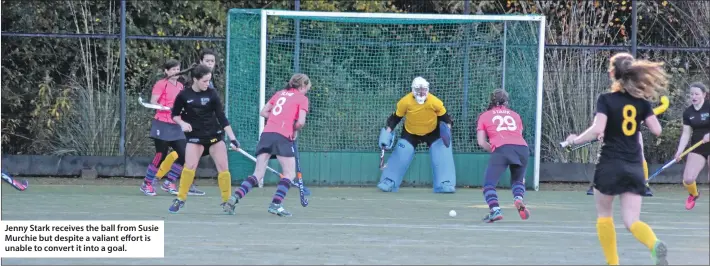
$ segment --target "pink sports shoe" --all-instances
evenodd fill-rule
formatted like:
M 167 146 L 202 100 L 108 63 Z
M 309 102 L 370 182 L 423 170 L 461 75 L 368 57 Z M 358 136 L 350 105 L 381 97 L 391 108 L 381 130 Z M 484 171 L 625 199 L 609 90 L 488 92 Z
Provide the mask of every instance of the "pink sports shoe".
M 177 195 L 178 193 L 176 186 L 174 183 L 166 180 L 161 186 L 161 189 L 166 192 L 170 193 L 172 195 Z
M 525 205 L 522 200 L 518 199 L 517 198 L 514 202 L 514 204 L 521 218 L 521 219 L 526 220 L 530 217 L 530 215 L 529 211 Z
M 145 184 L 141 185 L 140 189 L 145 195 L 150 196 L 155 196 L 156 194 L 155 189 L 154 189 L 152 184 L 148 183 L 143 183 Z
M 686 209 L 689 210 L 693 209 L 695 205 L 696 201 L 699 197 L 699 193 L 698 196 L 695 196 L 689 195 L 686 201 L 685 206 Z

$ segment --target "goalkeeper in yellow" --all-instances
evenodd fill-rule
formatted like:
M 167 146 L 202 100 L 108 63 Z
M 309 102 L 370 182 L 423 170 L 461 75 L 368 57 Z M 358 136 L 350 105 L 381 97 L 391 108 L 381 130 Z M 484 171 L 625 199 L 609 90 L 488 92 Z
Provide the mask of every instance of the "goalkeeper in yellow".
M 412 91 L 400 99 L 396 106 L 396 110 L 387 120 L 387 126 L 381 129 L 379 140 L 380 148 L 389 150 L 393 147 L 394 134 L 393 130 L 404 117 L 405 120 L 403 130 L 395 148 L 384 167 L 379 183 L 376 187 L 385 192 L 397 192 L 413 158 L 416 146 L 421 143 L 426 143 L 429 148 L 433 172 L 433 193 L 455 193 L 456 175 L 451 144 L 451 127 L 453 122 L 441 100 L 429 92 L 429 84 L 423 77 L 416 77 L 411 84 Z

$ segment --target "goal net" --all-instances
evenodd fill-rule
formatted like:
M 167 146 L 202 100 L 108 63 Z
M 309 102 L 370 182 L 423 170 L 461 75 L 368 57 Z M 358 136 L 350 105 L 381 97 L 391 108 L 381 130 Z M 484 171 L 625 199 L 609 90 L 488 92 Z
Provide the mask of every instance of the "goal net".
M 481 153 L 481 161 L 489 158 L 475 142 L 476 119 L 481 112 L 486 110 L 490 93 L 498 87 L 509 91 L 511 107 L 523 116 L 525 138 L 531 148 L 530 172 L 535 176 L 527 186 L 537 189 L 539 167 L 542 88 L 542 60 L 544 16 L 437 15 L 429 14 L 355 13 L 243 9 L 232 9 L 229 13 L 227 49 L 227 90 L 226 97 L 228 117 L 238 132 L 239 140 L 247 151 L 253 152 L 265 121 L 258 114 L 270 95 L 283 88 L 293 73 L 306 73 L 314 85 L 308 94 L 310 109 L 306 126 L 299 137 L 300 153 L 369 153 L 379 157 L 377 142 L 379 131 L 395 108 L 397 101 L 411 90 L 410 86 L 414 77 L 422 75 L 430 84 L 430 92 L 440 98 L 455 122 L 452 143 L 455 155 Z M 230 169 L 245 176 L 253 171 L 253 163 L 235 154 L 230 156 Z M 374 162 L 363 162 L 363 167 L 374 168 Z M 427 150 L 421 144 L 416 151 Z M 396 129 L 398 137 L 403 123 Z M 480 175 L 484 169 L 478 169 L 475 174 Z

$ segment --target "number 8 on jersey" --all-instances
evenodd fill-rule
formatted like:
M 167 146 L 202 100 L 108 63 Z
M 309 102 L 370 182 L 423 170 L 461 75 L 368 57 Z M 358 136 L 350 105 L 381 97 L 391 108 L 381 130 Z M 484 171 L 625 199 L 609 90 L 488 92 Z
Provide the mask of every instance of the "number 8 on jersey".
M 623 116 L 622 127 L 622 132 L 627 136 L 631 136 L 635 134 L 637 129 L 637 123 L 636 121 L 637 111 L 635 106 L 627 104 L 623 108 L 622 112 Z
M 295 90 L 292 89 L 288 90 L 281 90 L 273 95 L 268 102 L 273 105 L 263 132 L 273 132 L 278 133 L 292 140 L 294 136 L 294 124 L 298 118 L 299 112 L 302 110 L 308 112 L 309 105 L 308 98 L 303 94 Z
M 283 105 L 286 103 L 287 99 L 286 97 L 280 97 L 275 103 L 273 108 L 272 109 L 272 115 L 277 116 L 282 113 L 283 109 Z

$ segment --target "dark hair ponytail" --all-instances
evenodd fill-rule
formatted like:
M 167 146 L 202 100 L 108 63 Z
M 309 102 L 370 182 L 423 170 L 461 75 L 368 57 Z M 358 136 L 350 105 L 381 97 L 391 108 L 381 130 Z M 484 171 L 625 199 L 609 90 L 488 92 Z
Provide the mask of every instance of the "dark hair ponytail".
M 489 110 L 495 107 L 500 106 L 507 106 L 507 104 L 509 97 L 508 93 L 503 89 L 500 89 L 500 88 L 495 90 L 491 93 L 490 98 L 489 104 L 487 109 Z

